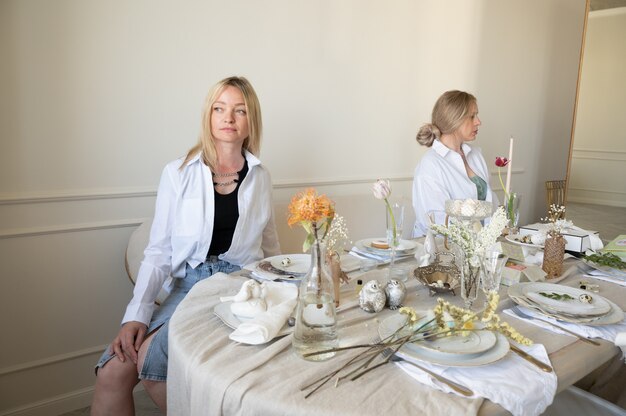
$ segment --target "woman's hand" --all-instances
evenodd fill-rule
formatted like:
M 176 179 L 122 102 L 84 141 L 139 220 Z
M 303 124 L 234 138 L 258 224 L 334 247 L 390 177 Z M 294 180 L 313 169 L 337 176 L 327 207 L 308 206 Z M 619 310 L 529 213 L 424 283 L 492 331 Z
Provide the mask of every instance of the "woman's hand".
M 123 324 L 111 345 L 115 354 L 121 362 L 125 362 L 127 356 L 133 363 L 137 364 L 138 357 L 137 352 L 144 340 L 147 329 L 146 325 L 137 321 L 131 321 Z

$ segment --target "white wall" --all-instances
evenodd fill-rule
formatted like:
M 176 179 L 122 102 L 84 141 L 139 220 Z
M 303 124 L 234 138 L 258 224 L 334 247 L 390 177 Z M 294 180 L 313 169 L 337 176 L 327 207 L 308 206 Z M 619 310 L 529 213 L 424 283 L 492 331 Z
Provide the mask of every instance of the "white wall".
M 113 337 L 131 291 L 123 266 L 124 245 L 135 225 L 151 215 L 159 172 L 167 161 L 182 155 L 195 142 L 203 98 L 210 85 L 227 75 L 240 74 L 250 78 L 261 98 L 265 128 L 262 158 L 273 174 L 281 242 L 286 253 L 299 250 L 303 231 L 286 227 L 284 208 L 292 195 L 306 186 L 315 186 L 336 200 L 338 212 L 346 218 L 353 240 L 383 234 L 384 208 L 370 194 L 370 184 L 378 177 L 391 177 L 395 194 L 409 199 L 413 168 L 425 150 L 413 141 L 418 126 L 429 120 L 433 102 L 443 91 L 455 88 L 471 91 L 478 97 L 483 126 L 478 140 L 488 161 L 507 152 L 509 135 L 516 136 L 513 189 L 523 194 L 522 222 L 538 219 L 545 211 L 543 181 L 565 177 L 585 0 L 519 0 L 377 1 L 339 0 L 188 1 L 181 3 L 167 1 L 7 0 L 0 2 L 0 244 L 2 354 L 0 358 L 0 415 L 48 415 L 89 403 L 93 379 L 92 366 L 103 347 Z
M 579 96 L 579 103 L 574 141 L 568 197 L 569 201 L 626 207 L 626 182 L 623 175 L 626 170 L 626 132 L 623 125 L 626 106 L 626 29 L 626 7 L 590 12 L 588 22 Z

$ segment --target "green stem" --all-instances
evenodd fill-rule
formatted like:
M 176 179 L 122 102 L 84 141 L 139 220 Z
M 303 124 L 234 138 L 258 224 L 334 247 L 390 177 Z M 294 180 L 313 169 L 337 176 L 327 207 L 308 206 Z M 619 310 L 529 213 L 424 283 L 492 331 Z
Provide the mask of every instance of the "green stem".
M 391 222 L 393 233 L 393 244 L 394 246 L 398 243 L 397 242 L 396 223 L 394 214 L 392 209 L 387 198 L 384 199 L 384 200 L 391 218 Z
M 498 169 L 498 175 L 501 185 L 502 188 L 505 196 L 505 199 L 508 199 L 509 197 L 509 195 L 507 191 L 501 176 L 501 170 L 499 166 Z

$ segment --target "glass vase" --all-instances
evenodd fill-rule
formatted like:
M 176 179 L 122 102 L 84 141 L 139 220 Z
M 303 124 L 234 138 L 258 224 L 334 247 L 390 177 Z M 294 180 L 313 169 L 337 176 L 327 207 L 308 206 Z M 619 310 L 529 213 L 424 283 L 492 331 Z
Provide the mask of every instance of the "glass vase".
M 509 230 L 509 234 L 516 234 L 517 232 L 519 221 L 519 213 L 521 197 L 519 194 L 512 192 L 507 197 L 505 194 L 505 202 L 504 206 L 506 215 L 508 222 L 507 226 Z
M 396 252 L 401 240 L 404 215 L 404 205 L 399 201 L 388 201 L 386 209 L 386 237 L 391 253 L 389 269 L 389 278 L 398 278 L 403 281 L 407 280 L 405 276 L 398 275 L 398 272 L 402 273 L 402 269 L 396 269 L 395 264 Z
M 547 273 L 547 278 L 552 279 L 558 277 L 562 274 L 566 242 L 564 237 L 560 234 L 552 235 L 549 234 L 545 240 L 543 266 L 542 267 L 543 271 Z
M 474 301 L 477 299 L 480 285 L 481 267 L 481 262 L 478 256 L 463 256 L 463 260 L 461 270 L 461 296 L 465 303 L 466 309 L 471 309 Z
M 296 321 L 293 336 L 292 344 L 297 354 L 304 359 L 312 361 L 323 361 L 334 356 L 336 352 L 331 352 L 306 356 L 305 354 L 336 348 L 338 344 L 336 311 L 335 307 L 333 282 L 325 263 L 326 255 L 326 249 L 324 244 L 317 239 L 311 246 L 311 264 L 308 272 L 301 282 L 299 288 L 299 295 L 296 313 Z

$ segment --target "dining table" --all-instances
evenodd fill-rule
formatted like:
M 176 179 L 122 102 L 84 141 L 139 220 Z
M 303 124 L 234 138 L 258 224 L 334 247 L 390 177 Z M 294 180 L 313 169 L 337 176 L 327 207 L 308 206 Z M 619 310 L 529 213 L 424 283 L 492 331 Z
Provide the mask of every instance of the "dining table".
M 403 415 L 427 414 L 432 415 L 502 415 L 510 413 L 498 404 L 482 397 L 466 397 L 441 391 L 417 381 L 392 363 L 383 365 L 353 381 L 343 380 L 336 384 L 334 380 L 307 397 L 303 387 L 336 369 L 360 351 L 356 350 L 341 351 L 328 361 L 314 362 L 301 359 L 292 349 L 292 334 L 280 336 L 262 345 L 249 345 L 232 341 L 229 336 L 232 331 L 213 311 L 220 303 L 220 297 L 232 295 L 250 278 L 245 272 L 236 272 L 229 275 L 219 274 L 196 284 L 174 312 L 169 325 L 169 357 L 167 391 L 167 413 L 174 415 L 275 415 L 306 416 L 310 415 L 375 416 L 384 414 Z M 536 343 L 544 346 L 557 378 L 556 394 L 565 389 L 621 353 L 620 349 L 608 340 L 599 340 L 598 345 L 593 345 L 566 334 L 559 334 L 502 312 L 515 304 L 508 296 L 506 286 L 500 286 L 499 317 Z M 388 269 L 383 266 L 367 271 L 357 270 L 349 273 L 350 282 L 342 285 L 338 315 L 339 346 L 347 346 L 375 342 L 379 339 L 379 325 L 387 318 L 399 312 L 386 308 L 378 313 L 367 313 L 359 307 L 357 281 L 379 280 L 384 283 L 388 278 Z M 438 296 L 460 307 L 463 303 L 461 297 L 451 293 L 432 295 L 430 291 L 409 272 L 406 283 L 407 294 L 403 304 L 418 310 L 427 310 L 436 306 Z M 624 310 L 626 306 L 626 287 L 611 282 L 593 279 L 593 283 L 598 285 L 598 293 Z M 579 258 L 565 260 L 565 278 L 558 283 L 577 287 L 582 277 Z M 510 351 L 506 355 L 516 365 L 533 367 L 531 363 Z M 473 307 L 480 309 L 484 300 L 480 296 Z M 523 393 L 525 380 L 515 380 Z

